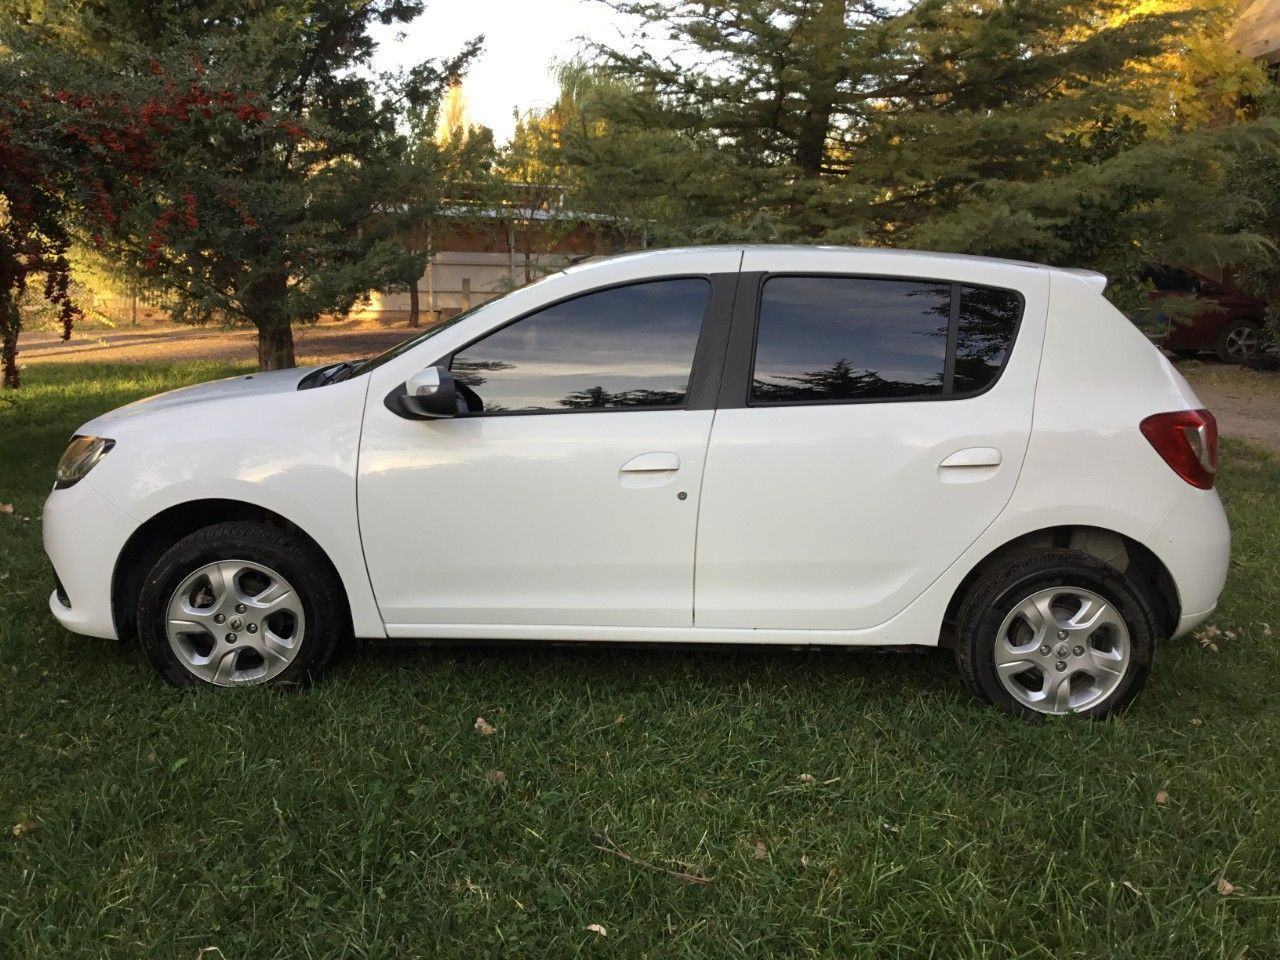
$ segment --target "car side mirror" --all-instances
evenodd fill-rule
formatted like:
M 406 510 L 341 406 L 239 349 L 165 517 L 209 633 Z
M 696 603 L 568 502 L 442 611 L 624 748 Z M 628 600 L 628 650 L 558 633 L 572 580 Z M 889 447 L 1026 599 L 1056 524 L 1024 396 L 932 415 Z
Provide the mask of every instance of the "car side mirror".
M 403 394 L 399 394 L 399 404 L 404 415 L 414 419 L 438 419 L 454 417 L 458 412 L 457 389 L 452 373 L 444 366 L 432 366 L 419 371 L 406 380 Z

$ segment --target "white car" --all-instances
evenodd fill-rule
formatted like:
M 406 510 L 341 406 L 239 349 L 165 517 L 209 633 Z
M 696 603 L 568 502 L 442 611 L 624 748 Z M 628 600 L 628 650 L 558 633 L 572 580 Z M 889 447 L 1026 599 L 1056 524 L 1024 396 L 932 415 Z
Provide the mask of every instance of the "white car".
M 1183 635 L 1213 612 L 1227 572 L 1230 533 L 1214 484 L 1217 427 L 1181 376 L 1104 297 L 1101 274 L 955 255 L 839 248 L 734 246 L 643 252 L 573 267 L 466 313 L 369 361 L 236 377 L 144 399 L 84 424 L 63 457 L 44 514 L 44 542 L 59 581 L 49 607 L 66 629 L 100 638 L 138 636 L 150 661 L 173 684 L 302 683 L 316 676 L 345 638 L 752 643 L 855 646 L 952 645 L 964 681 L 978 696 L 1011 713 L 1104 715 L 1130 702 L 1148 677 L 1157 639 Z

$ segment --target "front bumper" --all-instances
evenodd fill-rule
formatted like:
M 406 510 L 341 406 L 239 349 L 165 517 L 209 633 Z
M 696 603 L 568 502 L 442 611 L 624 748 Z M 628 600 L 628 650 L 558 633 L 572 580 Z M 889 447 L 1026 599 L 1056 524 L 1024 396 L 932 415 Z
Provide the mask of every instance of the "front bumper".
M 43 543 L 67 603 L 54 590 L 49 599 L 49 609 L 59 623 L 72 632 L 111 640 L 117 637 L 112 610 L 112 583 L 116 562 L 128 538 L 138 526 L 135 520 L 96 492 L 86 478 L 68 488 L 52 491 L 43 508 Z

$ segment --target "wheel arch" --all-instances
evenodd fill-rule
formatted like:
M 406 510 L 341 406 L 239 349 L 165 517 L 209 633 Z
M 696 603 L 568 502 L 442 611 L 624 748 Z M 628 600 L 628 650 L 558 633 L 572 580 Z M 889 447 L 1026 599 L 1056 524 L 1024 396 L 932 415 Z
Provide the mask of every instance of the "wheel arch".
M 144 578 L 161 555 L 177 542 L 195 531 L 217 523 L 232 521 L 249 521 L 288 531 L 306 541 L 324 559 L 339 590 L 339 598 L 350 628 L 351 610 L 346 586 L 328 554 L 306 530 L 285 516 L 259 505 L 240 500 L 208 498 L 179 503 L 160 511 L 139 526 L 129 537 L 117 558 L 111 581 L 111 609 L 117 636 L 123 639 L 136 634 L 136 607 Z
M 1154 552 L 1133 538 L 1109 529 L 1087 525 L 1060 525 L 1039 529 L 1019 536 L 994 549 L 974 565 L 958 584 L 947 605 L 943 628 L 944 643 L 948 641 L 959 607 L 977 579 L 988 566 L 1006 556 L 1023 550 L 1036 548 L 1065 547 L 1089 553 L 1118 570 L 1143 594 L 1157 618 L 1157 636 L 1167 638 L 1175 632 L 1181 616 L 1181 604 L 1175 581 L 1166 566 Z

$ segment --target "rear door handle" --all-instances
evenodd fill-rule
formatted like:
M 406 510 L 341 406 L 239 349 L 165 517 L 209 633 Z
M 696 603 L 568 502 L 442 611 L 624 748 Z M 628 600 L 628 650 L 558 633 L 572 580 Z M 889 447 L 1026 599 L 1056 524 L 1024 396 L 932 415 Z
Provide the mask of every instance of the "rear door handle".
M 650 473 L 673 472 L 679 470 L 681 462 L 677 454 L 669 452 L 653 452 L 639 455 L 626 462 L 619 470 L 623 473 Z
M 975 447 L 960 450 L 946 457 L 940 464 L 940 468 L 967 468 L 996 467 L 1001 464 L 1001 455 L 998 449 L 990 447 Z

